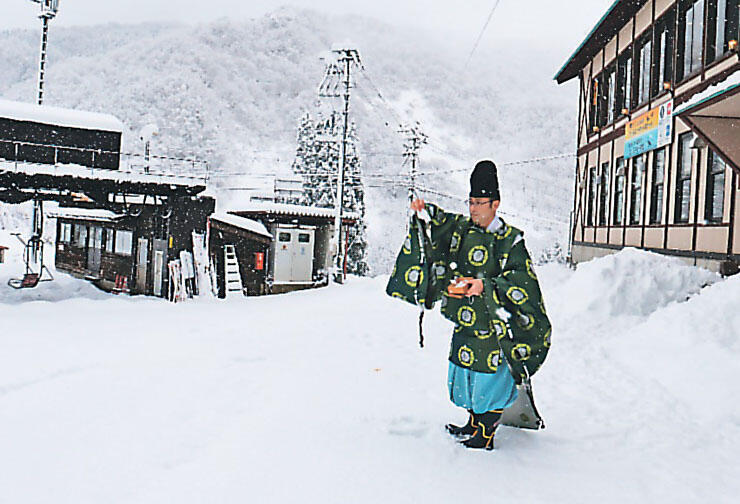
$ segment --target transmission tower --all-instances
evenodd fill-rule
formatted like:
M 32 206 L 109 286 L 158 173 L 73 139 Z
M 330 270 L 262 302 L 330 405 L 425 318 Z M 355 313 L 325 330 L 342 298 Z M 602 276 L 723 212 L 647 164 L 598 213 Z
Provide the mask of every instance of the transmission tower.
M 428 144 L 428 137 L 420 130 L 420 125 L 417 121 L 415 126 L 401 125 L 398 132 L 405 136 L 404 147 L 405 151 L 403 155 L 404 159 L 404 164 L 409 164 L 410 175 L 409 198 L 411 200 L 415 199 L 416 185 L 416 181 L 418 170 L 418 163 L 419 151 L 423 145 Z
M 59 0 L 31 0 L 32 2 L 40 4 L 41 9 L 39 17 L 42 21 L 42 32 L 41 39 L 40 60 L 38 89 L 38 105 L 43 105 L 44 81 L 46 62 L 48 38 L 49 21 L 57 15 L 59 7 Z
M 333 280 L 339 284 L 344 282 L 346 272 L 345 263 L 345 245 L 342 236 L 342 214 L 344 185 L 347 151 L 350 99 L 351 90 L 354 86 L 351 76 L 351 72 L 354 67 L 363 68 L 358 50 L 346 48 L 336 48 L 331 51 L 332 56 L 327 63 L 324 77 L 318 89 L 319 98 L 343 98 L 342 127 L 342 138 L 335 204 L 335 215 L 333 247 L 336 254 L 334 263 Z

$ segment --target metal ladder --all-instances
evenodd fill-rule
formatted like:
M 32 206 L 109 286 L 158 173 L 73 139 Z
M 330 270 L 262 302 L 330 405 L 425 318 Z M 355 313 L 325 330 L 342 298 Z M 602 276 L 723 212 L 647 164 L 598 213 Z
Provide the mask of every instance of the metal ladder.
M 225 273 L 225 296 L 228 298 L 231 294 L 236 293 L 244 294 L 244 289 L 240 272 L 239 265 L 234 245 L 226 244 L 224 247 Z

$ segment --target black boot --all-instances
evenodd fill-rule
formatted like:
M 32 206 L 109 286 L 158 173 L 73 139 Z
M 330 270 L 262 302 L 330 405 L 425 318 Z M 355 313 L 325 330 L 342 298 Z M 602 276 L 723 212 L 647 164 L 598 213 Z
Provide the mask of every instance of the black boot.
M 469 419 L 467 423 L 463 426 L 459 426 L 452 424 L 447 424 L 445 427 L 448 433 L 453 436 L 457 437 L 461 437 L 472 436 L 475 432 L 476 428 L 475 425 L 475 416 L 472 410 L 468 410 L 469 414 Z
M 494 410 L 479 415 L 475 415 L 476 428 L 472 437 L 461 442 L 465 447 L 473 449 L 479 449 L 494 450 L 494 437 L 495 431 L 502 417 L 503 410 Z

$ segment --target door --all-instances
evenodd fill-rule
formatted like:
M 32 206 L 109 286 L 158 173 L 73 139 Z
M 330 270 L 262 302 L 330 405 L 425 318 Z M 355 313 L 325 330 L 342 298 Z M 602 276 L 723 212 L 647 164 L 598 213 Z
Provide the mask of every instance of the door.
M 154 256 L 153 275 L 153 292 L 155 296 L 162 296 L 164 278 L 166 277 L 166 263 L 165 259 L 167 251 L 167 240 L 153 239 L 152 246 Z
M 94 226 L 90 228 L 90 236 L 88 245 L 87 264 L 87 269 L 91 274 L 96 276 L 100 274 L 101 266 L 102 244 L 103 228 L 101 227 Z
M 312 282 L 313 264 L 314 236 L 314 230 L 297 229 L 292 231 L 294 241 L 291 274 L 293 281 L 298 282 Z
M 292 281 L 291 267 L 292 259 L 294 237 L 291 229 L 286 229 L 277 227 L 277 239 L 275 245 L 274 270 L 274 281 L 277 283 L 283 283 Z
M 136 288 L 138 293 L 147 293 L 147 272 L 148 274 L 149 242 L 147 238 L 139 238 L 138 241 L 136 275 Z

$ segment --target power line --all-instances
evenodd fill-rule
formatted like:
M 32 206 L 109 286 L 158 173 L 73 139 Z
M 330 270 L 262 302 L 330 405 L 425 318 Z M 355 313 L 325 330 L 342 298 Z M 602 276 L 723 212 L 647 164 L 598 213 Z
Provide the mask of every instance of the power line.
M 477 49 L 482 38 L 501 0 L 496 0 L 496 1 L 483 27 L 465 64 L 464 68 L 467 68 L 474 54 Z

